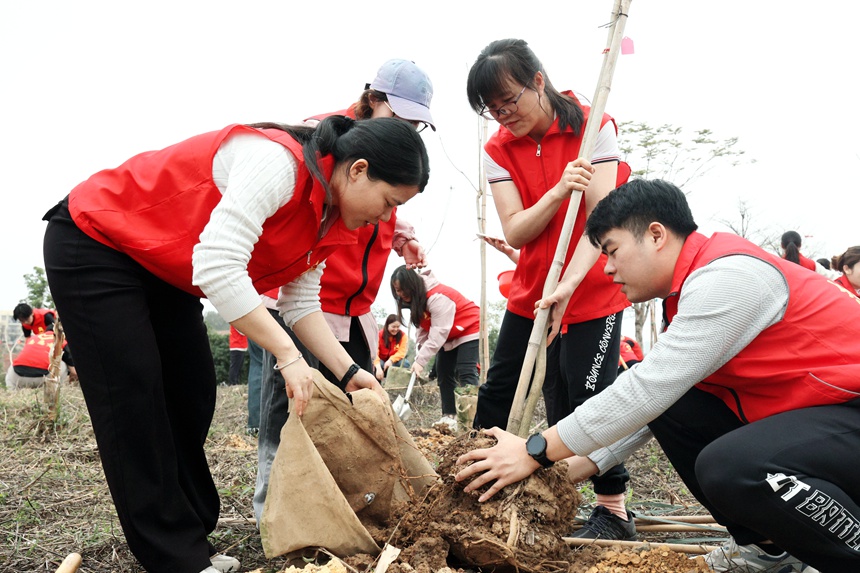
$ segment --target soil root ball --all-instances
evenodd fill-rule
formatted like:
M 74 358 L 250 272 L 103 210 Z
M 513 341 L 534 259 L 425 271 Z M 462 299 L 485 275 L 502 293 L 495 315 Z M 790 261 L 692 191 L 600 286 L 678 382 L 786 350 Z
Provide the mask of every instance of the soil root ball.
M 567 560 L 573 554 L 561 538 L 569 532 L 581 497 L 567 478 L 565 462 L 537 472 L 522 482 L 508 486 L 484 503 L 477 502 L 480 492 L 464 493 L 464 483 L 455 482 L 454 477 L 461 467 L 455 464 L 459 456 L 474 449 L 490 447 L 496 443 L 494 438 L 470 432 L 455 439 L 441 453 L 441 460 L 437 469 L 440 481 L 419 504 L 412 508 L 401 521 L 390 542 L 397 547 L 410 547 L 402 557 L 418 569 L 417 563 L 431 568 L 447 562 L 449 566 L 506 572 L 547 573 L 567 570 Z M 441 540 L 445 543 L 428 543 L 427 539 Z

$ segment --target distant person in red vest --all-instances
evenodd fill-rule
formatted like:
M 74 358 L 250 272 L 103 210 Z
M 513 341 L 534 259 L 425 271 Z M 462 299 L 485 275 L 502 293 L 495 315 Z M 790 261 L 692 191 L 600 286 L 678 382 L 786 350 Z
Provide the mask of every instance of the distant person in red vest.
M 782 258 L 832 279 L 838 278 L 838 273 L 830 269 L 829 265 L 825 267 L 819 262 L 805 257 L 800 251 L 802 240 L 800 234 L 795 231 L 786 231 L 781 238 L 781 242 Z
M 860 296 L 860 246 L 852 246 L 846 250 L 843 254 L 833 257 L 832 262 L 833 269 L 842 273 L 835 281 L 842 286 Z
M 735 234 L 716 233 L 710 237 L 699 234 L 683 192 L 670 182 L 636 179 L 614 190 L 596 206 L 585 227 L 588 238 L 608 256 L 604 270 L 634 303 L 663 298 L 665 329 L 643 362 L 619 375 L 615 383 L 549 429 L 526 440 L 494 428 L 497 446 L 464 454 L 458 462 L 475 462 L 456 474 L 459 481 L 480 474 L 464 488 L 468 492 L 490 485 L 478 498 L 483 502 L 504 487 L 559 459 L 568 459 L 572 472 L 587 476 L 621 461 L 654 436 L 690 491 L 733 536 L 732 543 L 705 556 L 714 571 L 806 571 L 805 563 L 824 572 L 860 571 L 860 483 L 855 462 L 860 445 L 860 301 L 830 281 L 767 252 Z M 558 295 L 554 293 L 539 304 L 546 309 Z
M 37 388 L 43 385 L 44 377 L 49 374 L 50 362 L 55 338 L 53 330 L 48 330 L 39 334 L 33 334 L 28 337 L 21 352 L 13 359 L 12 366 L 6 371 L 6 386 L 11 392 L 21 388 Z M 60 379 L 62 383 L 68 381 L 70 375 L 76 375 L 73 359 L 66 340 L 64 340 L 62 356 L 60 367 Z
M 150 573 L 236 571 L 241 566 L 235 559 L 216 554 L 207 537 L 217 526 L 220 500 L 206 460 L 204 444 L 214 411 L 217 384 L 200 299 L 205 296 L 226 320 L 273 355 L 297 415 L 302 415 L 314 389 L 313 372 L 292 340 L 261 304 L 260 293 L 281 285 L 280 312 L 313 354 L 337 375 L 342 389 L 384 392 L 375 377 L 356 365 L 325 324 L 317 296 L 323 260 L 340 247 L 356 243 L 356 229 L 390 218 L 392 210 L 425 189 L 429 176 L 429 159 L 420 136 L 410 124 L 388 118 L 359 121 L 334 115 L 313 128 L 270 123 L 235 125 L 199 135 L 160 150 L 141 153 L 114 168 L 94 173 L 44 216 L 48 223 L 44 243 L 46 272 L 54 299 L 70 338 L 106 476 L 130 550 Z
M 639 363 L 644 357 L 642 349 L 638 342 L 634 339 L 626 335 L 622 335 L 620 345 L 619 372 L 626 370 L 635 364 Z
M 437 424 L 443 424 L 455 431 L 457 427 L 454 388 L 458 385 L 478 385 L 478 365 L 480 326 L 480 309 L 476 304 L 451 287 L 441 284 L 428 268 L 419 273 L 402 266 L 394 271 L 390 280 L 392 294 L 397 304 L 397 316 L 402 320 L 403 310 L 409 309 L 411 323 L 417 328 L 416 339 L 418 350 L 410 370 L 420 376 L 431 359 L 436 355 L 436 369 L 441 399 L 442 417 Z
M 53 330 L 56 316 L 55 310 L 40 308 L 33 309 L 29 304 L 21 302 L 13 309 L 13 320 L 21 322 L 24 338 L 28 337 L 32 334 L 40 334 L 50 330 Z
M 237 385 L 241 383 L 240 378 L 243 365 L 248 352 L 248 338 L 232 325 L 230 326 L 229 339 L 230 363 L 228 385 Z
M 408 349 L 408 338 L 407 333 L 402 330 L 400 320 L 397 315 L 392 314 L 388 316 L 382 329 L 380 330 L 378 340 L 378 359 L 379 365 L 377 369 L 377 378 L 380 379 L 385 375 L 390 367 L 395 366 L 401 366 L 406 356 Z

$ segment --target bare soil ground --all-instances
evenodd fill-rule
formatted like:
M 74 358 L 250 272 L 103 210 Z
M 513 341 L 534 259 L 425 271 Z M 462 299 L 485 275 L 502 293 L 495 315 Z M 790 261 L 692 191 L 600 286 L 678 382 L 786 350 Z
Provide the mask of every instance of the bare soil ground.
M 501 491 L 496 501 L 480 504 L 452 480 L 454 458 L 487 437 L 451 436 L 429 428 L 439 415 L 438 395 L 430 386 L 413 400 L 415 413 L 408 423 L 417 443 L 440 472 L 441 482 L 423 502 L 405 510 L 401 519 L 388 530 L 373 532 L 382 543 L 389 541 L 404 551 L 389 570 L 393 573 L 436 573 L 444 568 L 482 570 L 585 573 L 639 571 L 657 573 L 708 571 L 704 566 L 682 553 L 648 549 L 620 551 L 591 548 L 569 549 L 560 537 L 569 534 L 575 515 L 588 516 L 594 498 L 587 483 L 578 491 L 565 482 L 561 467 L 540 474 L 543 478 Z M 68 553 L 79 552 L 84 556 L 81 572 L 136 572 L 142 570 L 127 548 L 104 480 L 85 405 L 79 388 L 64 386 L 61 391 L 61 414 L 58 426 L 49 434 L 38 434 L 37 427 L 44 414 L 41 390 L 27 390 L 12 394 L 0 389 L 0 572 L 54 571 Z M 256 439 L 246 435 L 246 386 L 219 387 L 216 412 L 207 444 L 207 456 L 222 499 L 221 521 L 211 540 L 218 550 L 239 558 L 245 571 L 278 572 L 295 563 L 283 558 L 265 559 L 256 526 L 246 518 L 253 514 L 252 499 L 256 470 Z M 651 445 L 628 464 L 632 478 L 629 506 L 635 512 L 658 515 L 702 513 L 656 445 Z M 371 557 L 357 557 L 346 562 L 356 573 L 373 564 Z M 684 534 L 647 534 L 640 534 L 640 539 L 663 542 L 669 535 L 681 541 Z M 695 532 L 691 543 L 719 543 Z M 519 536 L 510 536 L 511 524 L 516 524 Z

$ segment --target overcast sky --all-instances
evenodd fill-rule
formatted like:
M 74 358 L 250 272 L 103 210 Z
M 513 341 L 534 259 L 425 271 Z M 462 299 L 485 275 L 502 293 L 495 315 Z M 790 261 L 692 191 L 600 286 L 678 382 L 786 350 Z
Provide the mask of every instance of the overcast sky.
M 431 155 L 431 180 L 424 193 L 400 209 L 400 215 L 414 224 L 439 279 L 477 301 L 481 295 L 476 199 L 480 138 L 479 122 L 465 100 L 465 78 L 480 50 L 493 39 L 524 37 L 542 60 L 554 85 L 592 98 L 600 69 L 612 2 L 593 0 L 558 2 L 395 2 L 385 3 L 253 1 L 240 2 L 155 0 L 144 3 L 83 0 L 76 2 L 7 2 L 0 13 L 1 124 L 5 130 L 0 145 L 5 187 L 0 198 L 5 244 L 1 257 L 0 308 L 10 309 L 27 294 L 22 275 L 42 265 L 43 213 L 93 172 L 119 164 L 130 156 L 228 125 L 268 120 L 294 122 L 313 114 L 341 109 L 354 102 L 384 60 L 395 57 L 412 59 L 429 73 L 436 89 L 431 109 L 439 131 L 423 133 Z M 860 164 L 856 83 L 860 47 L 852 32 L 860 14 L 860 3 L 850 0 L 786 3 L 739 1 L 633 0 L 625 34 L 635 42 L 635 54 L 619 59 L 606 111 L 619 120 L 674 125 L 689 133 L 707 127 L 720 139 L 739 137 L 738 147 L 757 162 L 740 167 L 717 169 L 685 188 L 702 231 L 726 230 L 718 221 L 737 217 L 738 199 L 746 200 L 757 226 L 779 231 L 793 229 L 806 236 L 806 254 L 831 257 L 860 242 L 856 173 Z M 489 299 L 500 300 L 494 276 L 513 266 L 500 253 L 488 252 Z M 488 231 L 499 235 L 500 226 L 489 199 Z M 377 302 L 388 312 L 394 308 L 386 283 Z M 401 262 L 392 256 L 389 271 Z

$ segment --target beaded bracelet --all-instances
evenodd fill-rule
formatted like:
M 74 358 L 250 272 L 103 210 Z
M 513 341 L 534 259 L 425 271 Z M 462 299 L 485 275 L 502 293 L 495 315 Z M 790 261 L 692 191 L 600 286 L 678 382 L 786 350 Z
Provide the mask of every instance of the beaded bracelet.
M 279 371 L 297 362 L 303 358 L 303 356 L 300 352 L 297 357 L 282 365 L 277 364 L 277 360 L 273 368 L 275 371 Z

